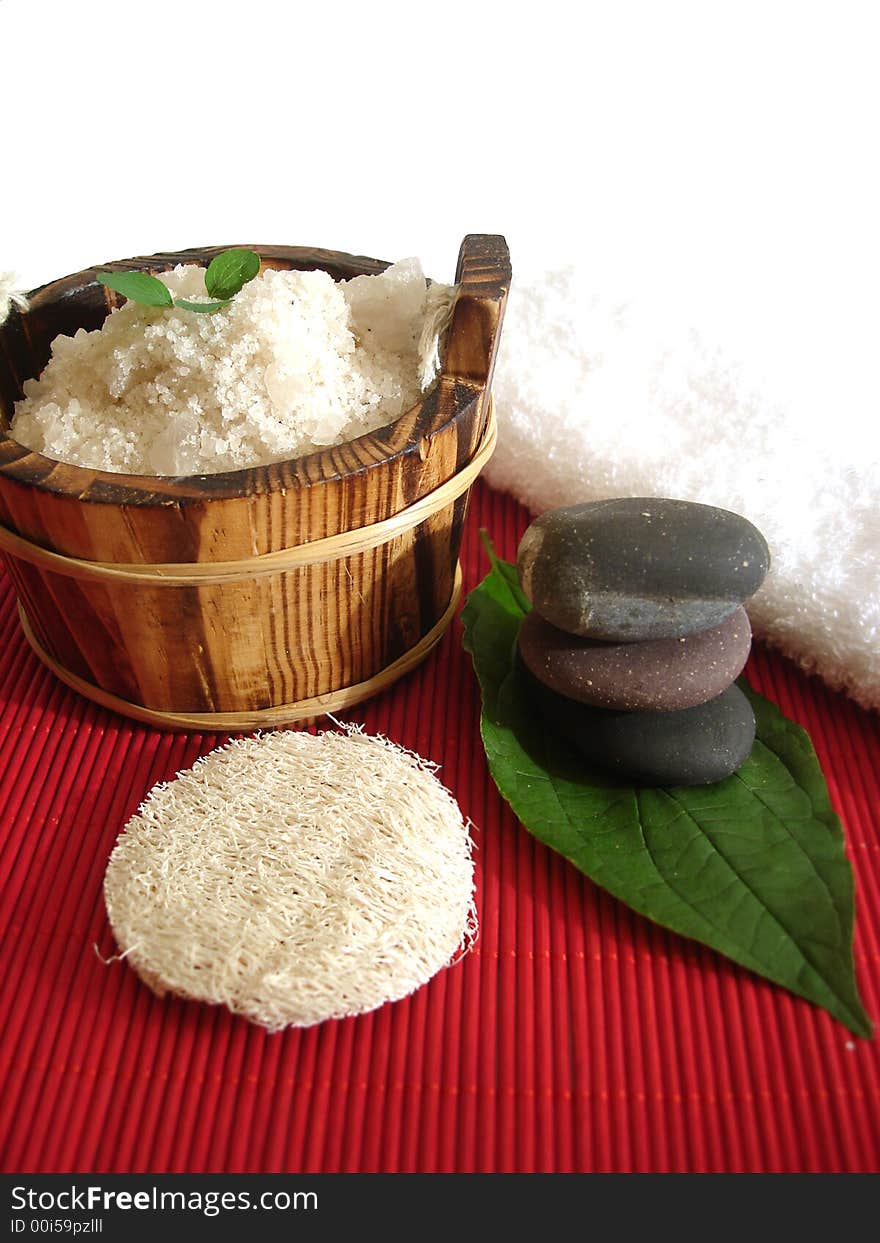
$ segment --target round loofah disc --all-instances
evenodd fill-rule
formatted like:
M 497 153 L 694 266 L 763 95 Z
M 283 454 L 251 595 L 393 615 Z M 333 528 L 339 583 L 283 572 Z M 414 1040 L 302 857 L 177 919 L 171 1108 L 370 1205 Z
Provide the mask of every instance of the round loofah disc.
M 171 782 L 154 788 L 118 840 L 105 873 L 105 901 L 120 952 L 153 990 L 222 1005 L 272 1030 L 362 1013 L 411 993 L 428 980 L 476 935 L 471 840 L 457 804 L 424 760 L 386 740 L 351 729 L 342 733 L 279 732 L 232 742 L 206 756 Z

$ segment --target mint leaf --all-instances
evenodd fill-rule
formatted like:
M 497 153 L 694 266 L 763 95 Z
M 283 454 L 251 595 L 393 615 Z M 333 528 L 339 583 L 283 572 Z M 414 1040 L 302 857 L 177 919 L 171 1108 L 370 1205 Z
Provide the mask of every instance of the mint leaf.
M 182 299 L 178 299 L 174 302 L 175 307 L 204 314 L 212 314 L 230 305 L 231 299 L 226 299 L 222 301 L 208 302 L 194 302 Z
M 261 262 L 259 256 L 251 250 L 237 248 L 225 251 L 215 257 L 206 270 L 205 279 L 206 290 L 211 297 L 225 301 L 231 299 L 248 282 L 259 274 Z
M 99 272 L 95 274 L 98 282 L 123 295 L 126 299 L 142 305 L 154 307 L 171 307 L 173 303 L 172 295 L 166 285 L 156 277 L 148 273 L 139 271 L 127 272 Z
M 646 917 L 678 933 L 701 942 L 823 1008 L 859 1036 L 870 1037 L 872 1028 L 858 995 L 853 960 L 854 886 L 840 822 L 831 806 L 825 782 L 808 736 L 769 702 L 744 686 L 756 714 L 757 737 L 753 752 L 738 773 L 712 786 L 660 789 L 620 786 L 588 770 L 584 759 L 560 737 L 552 735 L 529 701 L 514 663 L 516 636 L 528 606 L 521 597 L 514 567 L 493 556 L 492 571 L 469 596 L 463 614 L 466 650 L 470 651 L 483 694 L 481 732 L 491 773 L 501 794 L 531 834 L 565 856 L 596 883 Z

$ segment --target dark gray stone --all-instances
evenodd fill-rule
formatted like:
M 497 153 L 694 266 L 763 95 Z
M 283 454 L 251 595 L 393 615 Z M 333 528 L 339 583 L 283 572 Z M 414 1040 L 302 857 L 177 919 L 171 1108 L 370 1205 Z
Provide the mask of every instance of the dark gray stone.
M 628 642 L 685 635 L 717 625 L 758 589 L 769 567 L 769 552 L 762 534 L 744 518 L 728 511 L 700 504 L 657 498 L 625 498 L 584 504 L 548 511 L 533 522 L 523 537 L 518 550 L 518 570 L 523 589 L 537 611 L 552 624 L 568 632 L 602 640 Z
M 595 707 L 633 711 L 672 711 L 696 706 L 722 693 L 742 671 L 750 650 L 751 632 L 746 610 L 738 606 L 730 616 L 716 626 L 686 636 L 627 643 L 611 643 L 572 635 L 548 623 L 534 610 L 523 621 L 518 641 L 523 661 L 535 677 L 560 694 Z
M 530 696 L 550 729 L 573 744 L 589 764 L 624 782 L 644 786 L 690 786 L 716 783 L 734 773 L 750 755 L 755 735 L 755 718 L 748 700 L 735 684 L 703 705 L 672 712 L 623 712 L 590 707 L 556 694 L 533 677 L 520 662 L 519 668 Z

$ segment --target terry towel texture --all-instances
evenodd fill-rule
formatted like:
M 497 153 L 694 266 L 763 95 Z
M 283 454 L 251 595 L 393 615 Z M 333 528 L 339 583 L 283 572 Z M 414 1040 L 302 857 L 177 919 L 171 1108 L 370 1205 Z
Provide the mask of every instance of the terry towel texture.
M 486 474 L 491 483 L 510 492 L 536 512 L 556 506 L 626 495 L 665 496 L 717 505 L 745 515 L 765 534 L 773 554 L 770 574 L 748 607 L 755 632 L 867 708 L 880 704 L 880 418 L 865 419 L 861 410 L 829 408 L 821 386 L 811 393 L 801 374 L 801 392 L 760 383 L 757 374 L 686 329 L 677 329 L 649 306 L 616 306 L 590 294 L 580 271 L 565 270 L 513 288 L 494 385 L 500 444 Z

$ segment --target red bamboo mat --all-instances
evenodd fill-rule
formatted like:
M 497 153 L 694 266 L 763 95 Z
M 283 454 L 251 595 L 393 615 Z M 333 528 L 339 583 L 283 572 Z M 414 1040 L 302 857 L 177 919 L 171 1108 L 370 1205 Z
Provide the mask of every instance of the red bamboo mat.
M 0 1162 L 6 1172 L 669 1171 L 876 1171 L 880 1166 L 880 1044 L 858 1040 L 820 1011 L 627 911 L 521 829 L 488 778 L 478 735 L 478 692 L 457 621 L 424 668 L 351 717 L 442 764 L 441 776 L 478 828 L 477 877 L 481 936 L 476 950 L 412 997 L 366 1016 L 272 1036 L 217 1008 L 155 998 L 122 963 L 104 966 L 93 951 L 114 952 L 101 897 L 102 872 L 116 836 L 149 788 L 223 741 L 223 736 L 165 734 L 118 718 L 69 692 L 37 663 L 18 631 L 10 582 L 0 577 L 0 944 Z M 752 683 L 810 731 L 844 824 L 859 887 L 855 962 L 867 1009 L 880 1020 L 880 735 L 877 718 L 760 648 L 747 669 Z M 513 500 L 476 486 L 462 550 L 466 589 L 486 572 L 477 529 L 487 526 L 501 555 L 512 558 L 528 516 Z

